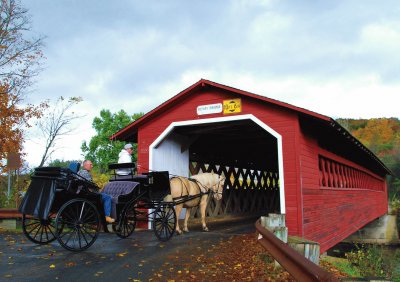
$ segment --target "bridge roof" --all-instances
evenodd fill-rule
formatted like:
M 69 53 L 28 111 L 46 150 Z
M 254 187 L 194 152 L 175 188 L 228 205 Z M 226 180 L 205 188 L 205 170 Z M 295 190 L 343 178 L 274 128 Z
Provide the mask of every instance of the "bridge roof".
M 109 138 L 115 140 L 122 140 L 134 142 L 137 142 L 137 136 L 139 127 L 143 124 L 151 120 L 152 118 L 161 114 L 172 107 L 178 102 L 190 95 L 205 87 L 211 87 L 232 92 L 240 96 L 256 99 L 262 102 L 272 104 L 298 113 L 300 118 L 308 121 L 317 124 L 319 128 L 326 130 L 340 138 L 338 140 L 346 140 L 352 144 L 358 150 L 374 163 L 374 167 L 378 167 L 382 171 L 387 174 L 392 174 L 392 173 L 381 160 L 343 127 L 333 119 L 327 116 L 299 107 L 277 100 L 221 84 L 204 79 L 202 79 L 192 85 L 150 111 L 140 118 L 114 134 Z

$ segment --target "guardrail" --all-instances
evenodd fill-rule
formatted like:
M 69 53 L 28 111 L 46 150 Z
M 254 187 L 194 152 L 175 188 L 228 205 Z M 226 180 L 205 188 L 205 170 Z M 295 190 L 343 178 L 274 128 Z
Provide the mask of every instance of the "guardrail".
M 18 212 L 18 209 L 14 208 L 15 209 L 8 208 L 10 209 L 2 208 L 0 210 L 0 219 L 13 219 L 22 218 L 22 214 Z
M 258 242 L 263 246 L 265 250 L 269 252 L 280 265 L 293 276 L 296 280 L 301 282 L 318 281 L 341 281 L 333 275 L 312 262 L 296 251 L 278 238 L 271 232 L 262 226 L 260 220 L 259 220 L 254 224 L 259 234 Z

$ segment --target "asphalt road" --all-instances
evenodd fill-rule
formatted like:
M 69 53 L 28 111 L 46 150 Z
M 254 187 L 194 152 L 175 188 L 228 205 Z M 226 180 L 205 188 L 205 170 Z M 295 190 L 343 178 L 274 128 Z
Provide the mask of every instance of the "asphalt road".
M 206 252 L 209 247 L 236 235 L 255 232 L 255 224 L 256 218 L 247 218 L 220 222 L 219 221 L 207 223 L 211 232 L 202 232 L 200 226 L 192 226 L 191 232 L 178 236 L 174 236 L 167 242 L 160 242 L 151 230 L 143 230 L 135 231 L 132 236 L 126 239 L 121 239 L 112 233 L 101 233 L 96 241 L 88 250 L 77 253 L 68 251 L 61 247 L 57 241 L 47 245 L 37 245 L 28 240 L 22 233 L 7 233 L 0 234 L 0 281 L 136 281 L 146 281 L 154 277 L 158 270 L 170 262 L 172 257 L 200 254 Z

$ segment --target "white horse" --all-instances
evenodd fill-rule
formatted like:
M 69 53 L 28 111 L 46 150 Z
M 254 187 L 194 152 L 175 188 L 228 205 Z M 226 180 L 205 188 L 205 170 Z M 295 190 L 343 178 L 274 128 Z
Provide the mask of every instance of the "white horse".
M 176 204 L 175 208 L 178 218 L 183 207 L 186 208 L 183 230 L 188 233 L 188 221 L 192 207 L 200 206 L 202 226 L 203 231 L 209 231 L 206 225 L 205 218 L 206 207 L 207 205 L 208 194 L 211 193 L 216 200 L 221 200 L 225 178 L 213 173 L 204 173 L 195 175 L 190 178 L 180 177 L 175 177 L 170 180 L 171 195 Z M 176 232 L 182 235 L 182 231 L 180 230 L 178 220 L 176 226 Z

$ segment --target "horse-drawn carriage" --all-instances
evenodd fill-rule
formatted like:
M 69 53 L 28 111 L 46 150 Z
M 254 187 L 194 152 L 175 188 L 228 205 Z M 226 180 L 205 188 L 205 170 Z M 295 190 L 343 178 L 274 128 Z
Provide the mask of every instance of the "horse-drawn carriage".
M 56 240 L 65 248 L 72 251 L 81 251 L 87 249 L 95 242 L 102 226 L 105 232 L 109 232 L 105 219 L 101 196 L 98 192 L 99 188 L 93 183 L 83 178 L 69 168 L 53 167 L 36 168 L 31 178 L 31 183 L 18 210 L 22 213 L 22 229 L 28 239 L 37 244 L 46 244 Z M 176 221 L 176 216 L 173 202 L 164 202 L 164 197 L 170 193 L 168 172 L 150 172 L 146 174 L 120 179 L 113 177 L 102 192 L 112 195 L 113 214 L 116 220 L 112 227 L 113 231 L 121 238 L 125 238 L 131 235 L 135 229 L 137 221 L 144 220 L 151 222 L 155 234 L 162 242 L 170 239 L 175 231 Z
M 108 225 L 105 219 L 103 206 L 98 186 L 82 177 L 74 169 L 57 167 L 36 168 L 31 178 L 31 183 L 19 208 L 22 215 L 22 229 L 28 239 L 37 244 L 46 244 L 56 240 L 66 249 L 72 251 L 81 251 L 87 249 L 95 242 L 101 229 L 109 233 Z M 179 230 L 175 209 L 175 205 L 181 206 L 186 202 L 192 202 L 197 198 L 203 200 L 213 189 L 219 198 L 222 194 L 222 188 L 224 179 L 220 179 L 219 175 L 213 175 L 215 180 L 209 187 L 202 186 L 198 194 L 189 192 L 189 186 L 181 189 L 178 196 L 172 197 L 168 171 L 154 171 L 138 175 L 118 176 L 115 171 L 120 168 L 133 168 L 132 164 L 112 164 L 108 167 L 114 170 L 114 174 L 101 192 L 112 196 L 112 216 L 117 220 L 111 225 L 114 233 L 121 238 L 125 238 L 131 235 L 135 229 L 137 222 L 142 221 L 149 222 L 157 238 L 161 241 L 168 241 L 174 233 L 175 229 Z M 187 218 L 184 225 L 187 227 Z M 203 229 L 206 224 L 203 220 Z

